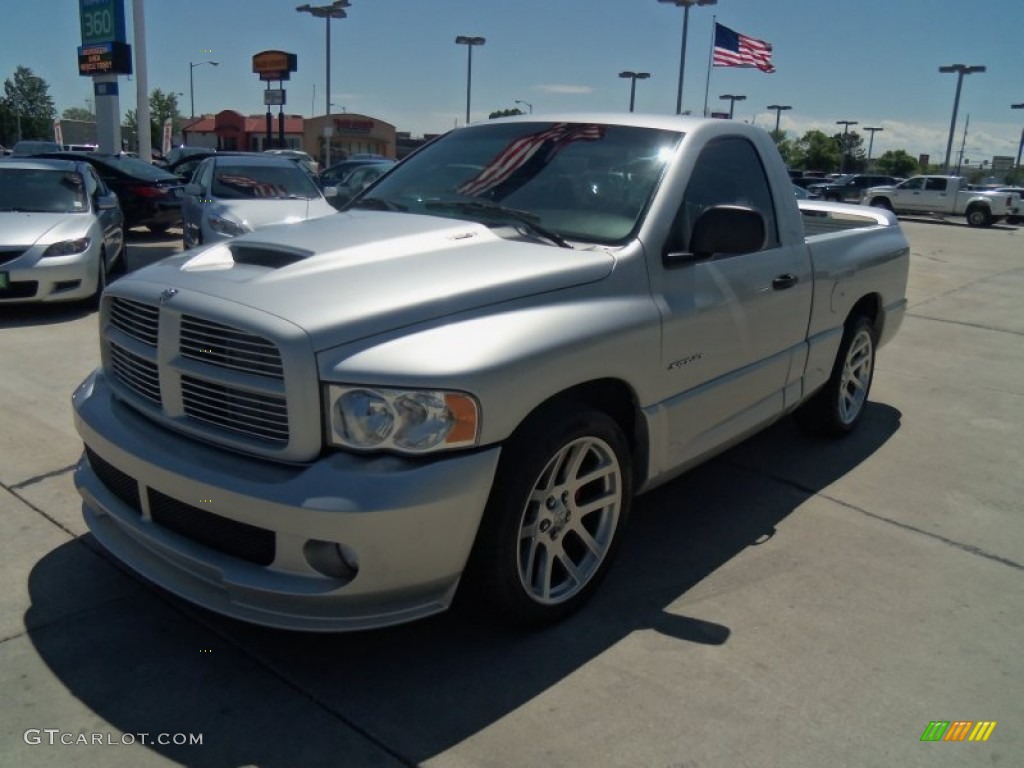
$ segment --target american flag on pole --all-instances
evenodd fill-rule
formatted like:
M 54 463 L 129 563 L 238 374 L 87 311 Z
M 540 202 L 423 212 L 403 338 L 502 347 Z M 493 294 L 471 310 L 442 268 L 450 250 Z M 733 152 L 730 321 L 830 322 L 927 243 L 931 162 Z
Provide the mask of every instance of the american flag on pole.
M 766 73 L 774 73 L 775 69 L 771 62 L 772 50 L 772 44 L 736 32 L 731 29 L 720 24 L 715 23 L 715 39 L 713 51 L 713 66 L 720 67 L 755 67 Z

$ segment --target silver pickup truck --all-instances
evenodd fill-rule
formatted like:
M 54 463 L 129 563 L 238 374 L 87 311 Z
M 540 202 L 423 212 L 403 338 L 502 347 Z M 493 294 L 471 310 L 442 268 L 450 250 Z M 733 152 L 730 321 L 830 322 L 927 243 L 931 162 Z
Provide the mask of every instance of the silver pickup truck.
M 625 529 L 633 495 L 652 489 L 791 412 L 811 429 L 839 436 L 855 428 L 866 406 L 877 349 L 896 333 L 904 313 L 909 248 L 895 217 L 883 209 L 796 200 L 785 168 L 767 132 L 730 121 L 618 114 L 525 116 L 455 129 L 400 163 L 335 216 L 261 231 L 182 254 L 121 278 L 104 293 L 100 316 L 101 365 L 73 394 L 75 422 L 86 448 L 74 475 L 89 528 L 112 554 L 165 588 L 209 609 L 255 623 L 302 630 L 338 631 L 384 626 L 439 612 L 464 593 L 503 618 L 529 625 L 556 620 L 580 606 L 604 576 Z

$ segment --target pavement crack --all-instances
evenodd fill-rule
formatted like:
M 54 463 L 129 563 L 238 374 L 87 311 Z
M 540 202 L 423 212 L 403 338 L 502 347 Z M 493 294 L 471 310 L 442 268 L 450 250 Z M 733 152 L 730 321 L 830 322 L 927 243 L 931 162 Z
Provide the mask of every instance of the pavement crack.
M 19 490 L 57 476 L 63 475 L 74 470 L 77 465 L 77 463 L 35 476 L 14 484 L 7 487 L 9 491 Z
M 822 492 L 812 487 L 786 477 L 754 467 L 734 462 L 729 462 L 735 467 L 760 474 L 765 477 L 789 486 L 809 495 L 823 498 L 845 508 L 859 513 L 872 519 L 930 538 L 967 553 L 1019 570 L 1024 572 L 1024 564 L 987 551 L 974 545 L 965 543 L 870 511 Z

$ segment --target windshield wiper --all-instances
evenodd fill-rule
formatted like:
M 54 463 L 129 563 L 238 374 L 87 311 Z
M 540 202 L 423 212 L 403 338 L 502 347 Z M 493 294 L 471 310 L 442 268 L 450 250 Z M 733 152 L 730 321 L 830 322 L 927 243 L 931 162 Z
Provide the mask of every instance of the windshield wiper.
M 374 210 L 381 210 L 401 212 L 408 211 L 407 207 L 378 197 L 372 197 L 358 198 L 353 201 L 346 207 L 351 208 L 366 208 Z
M 558 233 L 540 224 L 538 216 L 527 211 L 509 208 L 492 203 L 481 201 L 431 201 L 424 204 L 425 208 L 435 210 L 453 210 L 483 216 L 510 219 L 524 226 L 531 234 L 547 239 L 560 247 L 572 249 L 572 245 Z

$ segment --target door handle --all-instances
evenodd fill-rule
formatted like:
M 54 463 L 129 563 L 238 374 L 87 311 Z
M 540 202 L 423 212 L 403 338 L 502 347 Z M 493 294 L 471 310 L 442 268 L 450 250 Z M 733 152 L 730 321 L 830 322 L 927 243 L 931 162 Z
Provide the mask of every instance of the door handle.
M 775 277 L 772 281 L 772 288 L 775 290 L 782 290 L 787 289 L 793 286 L 798 282 L 799 278 L 792 274 L 787 273 Z

